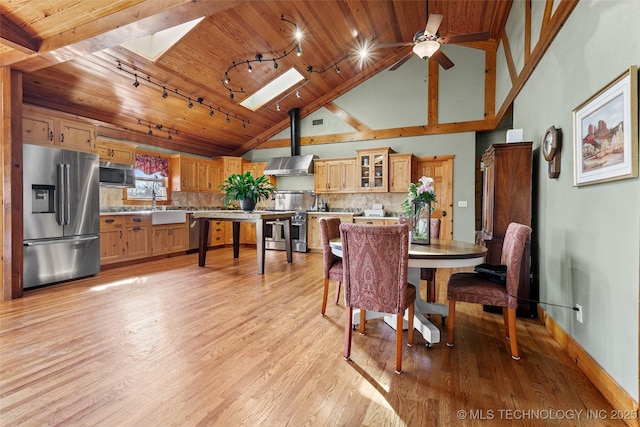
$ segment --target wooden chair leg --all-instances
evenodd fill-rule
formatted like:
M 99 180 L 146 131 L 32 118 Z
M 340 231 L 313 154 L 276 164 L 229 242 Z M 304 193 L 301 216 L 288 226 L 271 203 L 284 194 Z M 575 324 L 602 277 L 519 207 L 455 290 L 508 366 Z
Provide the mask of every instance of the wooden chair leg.
M 505 331 L 505 335 L 508 340 L 510 337 L 509 324 L 507 308 L 505 306 L 503 309 L 503 316 Z
M 337 281 L 336 288 L 336 292 L 335 303 L 336 305 L 339 303 L 339 299 L 341 287 L 341 282 L 339 281 Z
M 516 310 L 509 308 L 507 310 L 508 324 L 509 336 L 511 351 L 512 359 L 517 360 L 521 360 L 518 352 L 517 338 L 516 331 Z
M 366 314 L 366 310 L 362 309 L 360 309 L 360 316 L 359 333 L 363 335 L 365 334 L 365 326 Z
M 325 279 L 324 282 L 324 286 L 323 299 L 321 313 L 323 315 L 325 314 L 327 301 L 328 295 L 328 293 L 329 279 Z
M 396 315 L 396 364 L 395 373 L 402 373 L 402 348 L 403 326 L 403 314 L 401 313 Z
M 408 308 L 408 344 L 409 346 L 413 345 L 414 341 L 414 323 L 415 307 L 414 303 L 411 303 Z
M 450 347 L 454 346 L 454 332 L 455 314 L 455 310 L 456 300 L 449 300 L 449 310 L 447 320 L 447 340 L 446 345 Z
M 343 355 L 345 360 L 350 360 L 350 355 L 352 336 L 352 315 L 353 311 L 352 307 L 345 307 L 345 331 L 344 344 Z

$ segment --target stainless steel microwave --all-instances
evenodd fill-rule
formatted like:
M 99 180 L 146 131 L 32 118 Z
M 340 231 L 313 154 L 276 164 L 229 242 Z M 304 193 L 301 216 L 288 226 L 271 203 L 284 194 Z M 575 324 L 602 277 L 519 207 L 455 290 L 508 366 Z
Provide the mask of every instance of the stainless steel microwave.
M 100 186 L 135 188 L 135 171 L 132 165 L 119 164 L 108 162 L 104 162 L 100 161 Z

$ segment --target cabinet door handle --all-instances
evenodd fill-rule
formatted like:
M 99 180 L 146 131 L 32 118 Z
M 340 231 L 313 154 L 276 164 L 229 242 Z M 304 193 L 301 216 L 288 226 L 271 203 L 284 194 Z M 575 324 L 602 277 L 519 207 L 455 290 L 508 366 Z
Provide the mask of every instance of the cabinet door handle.
M 120 229 L 119 235 L 120 233 L 120 238 L 122 238 L 122 232 Z
M 112 223 L 116 220 L 109 218 L 111 219 L 105 219 L 105 223 Z
M 141 218 L 137 217 L 133 218 L 133 221 L 136 222 L 140 222 L 142 221 Z
M 447 212 L 443 210 L 441 215 L 443 216 L 441 217 L 446 217 L 447 216 Z
M 136 226 L 132 228 L 133 231 L 137 231 L 141 230 L 141 227 L 137 226 Z
M 49 140 L 52 141 L 53 141 L 54 137 L 53 131 L 50 131 L 49 134 Z
M 64 143 L 64 133 L 61 133 L 61 141 L 59 142 Z

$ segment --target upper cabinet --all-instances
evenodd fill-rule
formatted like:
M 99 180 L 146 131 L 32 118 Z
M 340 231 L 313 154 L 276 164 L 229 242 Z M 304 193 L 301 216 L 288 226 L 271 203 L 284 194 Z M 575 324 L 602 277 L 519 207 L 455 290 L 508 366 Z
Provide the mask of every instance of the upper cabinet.
M 367 149 L 357 150 L 357 183 L 356 191 L 379 192 L 388 192 L 388 182 L 389 180 L 388 169 L 390 148 Z
M 411 184 L 412 171 L 414 164 L 414 155 L 410 153 L 405 154 L 393 153 L 389 155 L 389 164 L 390 174 L 389 183 L 389 192 L 407 192 L 410 184 Z
M 171 160 L 171 191 L 198 191 L 198 166 L 196 158 L 182 155 L 174 155 Z
M 242 173 L 250 172 L 252 176 L 257 177 L 264 175 L 264 170 L 266 166 L 267 162 L 254 162 L 250 163 L 242 163 Z M 270 183 L 274 186 L 276 186 L 276 177 L 271 175 L 266 175 L 268 178 Z
M 30 106 L 24 106 L 23 111 L 23 143 L 51 146 L 58 146 L 62 148 L 79 151 L 91 152 L 95 152 L 96 129 L 92 124 L 76 119 L 67 117 L 59 113 L 48 110 Z
M 317 193 L 337 193 L 354 192 L 356 189 L 355 177 L 356 177 L 356 158 L 348 158 L 344 159 L 314 160 L 314 191 Z
M 95 143 L 95 147 L 101 161 L 106 161 L 120 164 L 131 165 L 135 165 L 135 145 L 120 142 L 116 141 L 106 140 L 98 138 Z

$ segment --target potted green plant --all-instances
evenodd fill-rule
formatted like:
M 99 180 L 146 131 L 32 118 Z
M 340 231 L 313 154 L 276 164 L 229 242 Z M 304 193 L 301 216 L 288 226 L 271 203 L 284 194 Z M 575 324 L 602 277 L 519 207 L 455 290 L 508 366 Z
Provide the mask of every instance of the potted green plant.
M 254 210 L 256 203 L 271 196 L 275 192 L 276 188 L 270 183 L 268 178 L 264 175 L 257 177 L 253 177 L 249 171 L 243 174 L 232 174 L 226 179 L 220 187 L 221 190 L 225 192 L 225 207 L 232 200 L 236 200 L 240 202 L 241 210 L 250 212 Z

